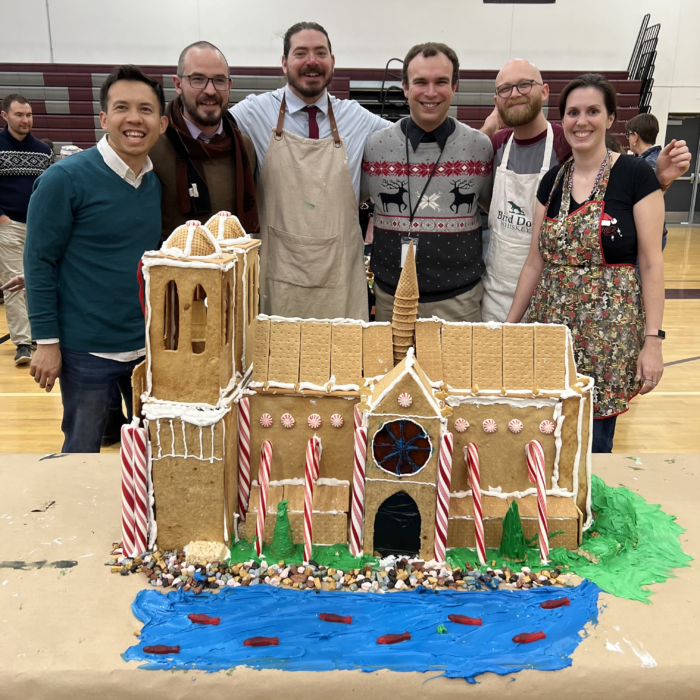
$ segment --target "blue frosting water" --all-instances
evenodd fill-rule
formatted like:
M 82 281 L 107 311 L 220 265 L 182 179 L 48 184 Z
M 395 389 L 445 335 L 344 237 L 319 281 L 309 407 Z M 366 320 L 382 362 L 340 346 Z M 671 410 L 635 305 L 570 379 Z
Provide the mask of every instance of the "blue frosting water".
M 214 671 L 240 666 L 297 671 L 361 670 L 368 672 L 384 668 L 394 671 L 443 671 L 448 677 L 461 677 L 473 682 L 477 675 L 488 672 L 504 675 L 525 669 L 556 670 L 572 665 L 571 656 L 584 636 L 583 629 L 588 622 L 597 623 L 599 587 L 587 580 L 577 587 L 563 590 L 547 587 L 526 591 L 505 590 L 490 592 L 416 591 L 391 594 L 285 591 L 268 586 L 239 587 L 212 594 L 175 591 L 165 594 L 150 589 L 139 592 L 132 607 L 136 617 L 144 623 L 139 644 L 128 649 L 123 655 L 124 660 L 148 661 L 140 668 L 155 669 L 191 668 Z M 243 640 L 256 636 L 279 637 L 279 647 L 244 647 Z M 142 647 L 153 645 L 180 646 L 180 654 L 168 656 L 145 654 Z M 412 640 L 393 645 L 377 645 L 378 636 L 410 632 Z M 530 644 L 516 644 L 511 639 L 519 633 L 543 631 L 547 638 Z M 219 626 L 194 624 L 186 617 L 193 612 L 222 618 Z M 482 626 L 466 626 L 449 621 L 450 613 L 483 619 Z M 353 617 L 352 624 L 327 623 L 317 618 L 321 612 Z M 549 610 L 539 608 L 543 601 L 567 596 L 571 605 Z M 437 634 L 437 627 L 442 624 L 447 628 L 447 634 Z

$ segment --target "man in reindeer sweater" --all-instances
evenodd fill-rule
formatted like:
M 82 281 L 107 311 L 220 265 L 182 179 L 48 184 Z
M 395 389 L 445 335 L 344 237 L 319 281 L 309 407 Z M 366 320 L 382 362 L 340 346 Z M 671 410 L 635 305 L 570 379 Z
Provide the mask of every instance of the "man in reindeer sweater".
M 373 243 L 371 265 L 375 280 L 376 321 L 391 321 L 393 300 L 406 251 L 411 241 L 414 245 L 420 294 L 418 312 L 420 318 L 436 316 L 449 321 L 481 321 L 480 304 L 483 292 L 480 280 L 483 273 L 481 220 L 478 205 L 488 209 L 492 184 L 492 145 L 487 136 L 447 116 L 459 80 L 459 63 L 455 52 L 443 43 L 428 43 L 415 46 L 408 52 L 403 65 L 403 88 L 409 102 L 410 117 L 370 136 L 365 146 L 362 179 L 363 198 L 370 196 L 375 202 Z

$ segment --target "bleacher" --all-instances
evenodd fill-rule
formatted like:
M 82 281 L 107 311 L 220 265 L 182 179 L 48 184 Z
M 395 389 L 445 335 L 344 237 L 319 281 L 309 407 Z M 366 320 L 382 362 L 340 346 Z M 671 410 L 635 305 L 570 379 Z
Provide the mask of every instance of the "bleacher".
M 74 145 L 84 148 L 92 147 L 103 135 L 99 120 L 99 88 L 113 67 L 108 65 L 72 64 L 20 64 L 0 63 L 0 99 L 11 93 L 22 93 L 32 104 L 34 115 L 33 134 L 38 138 L 48 138 L 53 140 L 57 153 L 62 145 Z M 372 112 L 380 113 L 382 109 L 382 87 L 389 95 L 392 108 L 383 110 L 388 119 L 396 119 L 408 114 L 408 108 L 400 93 L 401 84 L 397 74 L 384 83 L 385 69 L 336 69 L 330 92 L 340 99 L 354 98 Z M 492 111 L 496 71 L 460 71 L 459 85 L 449 115 L 475 128 L 480 128 L 484 120 Z M 286 80 L 280 68 L 231 67 L 232 88 L 230 101 L 237 103 L 252 93 L 258 94 L 276 89 L 284 85 Z M 641 81 L 627 79 L 626 71 L 612 72 L 603 72 L 617 90 L 619 107 L 618 118 L 611 131 L 625 145 L 625 123 L 639 112 Z M 545 113 L 549 120 L 555 122 L 561 120 L 557 105 L 560 92 L 569 81 L 581 73 L 573 71 L 545 71 L 542 76 L 551 89 Z M 174 66 L 144 66 L 143 70 L 164 85 L 166 101 L 176 96 L 172 80 L 175 70 Z

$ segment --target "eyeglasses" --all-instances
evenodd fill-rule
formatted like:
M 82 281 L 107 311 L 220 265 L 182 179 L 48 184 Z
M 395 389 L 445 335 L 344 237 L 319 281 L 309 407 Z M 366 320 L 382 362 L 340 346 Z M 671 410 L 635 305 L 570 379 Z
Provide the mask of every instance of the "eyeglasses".
M 209 82 L 211 82 L 217 91 L 227 91 L 231 88 L 232 81 L 231 79 L 222 77 L 210 78 L 200 75 L 195 74 L 193 75 L 182 75 L 181 78 L 187 78 L 192 88 L 200 90 L 205 90 Z
M 534 80 L 523 80 L 515 84 L 505 84 L 498 87 L 494 90 L 497 96 L 503 99 L 510 97 L 514 88 L 516 89 L 520 95 L 525 96 L 531 92 L 533 85 L 544 85 Z

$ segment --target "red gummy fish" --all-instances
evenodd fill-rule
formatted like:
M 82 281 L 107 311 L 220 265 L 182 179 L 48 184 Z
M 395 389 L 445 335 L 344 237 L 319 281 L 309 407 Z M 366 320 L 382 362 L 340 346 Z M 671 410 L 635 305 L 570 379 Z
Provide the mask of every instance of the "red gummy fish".
M 208 615 L 204 614 L 188 614 L 188 618 L 194 623 L 206 625 L 218 625 L 220 622 L 220 617 L 212 617 Z
M 352 616 L 341 616 L 336 614 L 328 613 L 322 613 L 317 616 L 322 620 L 328 622 L 337 623 L 352 624 Z
M 455 623 L 466 625 L 482 626 L 482 618 L 474 618 L 462 615 L 457 614 L 448 615 L 449 620 Z
M 244 641 L 244 645 L 251 647 L 274 646 L 279 646 L 279 641 L 278 637 L 258 637 L 249 638 Z
M 523 644 L 534 642 L 542 639 L 546 638 L 545 632 L 540 631 L 532 633 L 522 633 L 517 635 L 512 638 L 512 641 L 516 643 Z
M 180 646 L 153 645 L 155 646 L 147 646 L 143 648 L 143 653 L 154 654 L 178 654 L 180 651 Z
M 409 632 L 405 632 L 401 634 L 389 634 L 381 636 L 377 640 L 377 644 L 385 644 L 387 645 L 399 643 L 405 641 L 411 640 L 411 636 Z
M 570 605 L 570 601 L 567 596 L 562 598 L 552 599 L 544 601 L 540 606 L 543 609 L 555 609 L 561 607 Z

